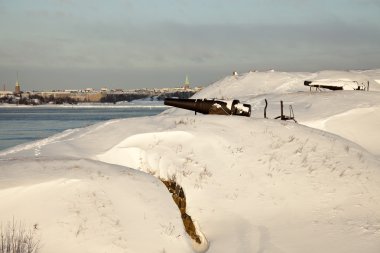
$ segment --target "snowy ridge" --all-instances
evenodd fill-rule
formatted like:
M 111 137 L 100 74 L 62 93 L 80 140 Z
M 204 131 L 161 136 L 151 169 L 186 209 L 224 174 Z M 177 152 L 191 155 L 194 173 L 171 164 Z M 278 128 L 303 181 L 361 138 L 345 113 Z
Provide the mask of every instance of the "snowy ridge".
M 80 130 L 79 128 L 77 129 L 68 129 L 64 131 L 61 133 L 55 134 L 47 138 L 40 140 L 35 141 L 25 144 L 18 145 L 14 147 L 7 149 L 3 151 L 0 151 L 0 160 L 2 157 L 6 157 L 6 156 L 14 153 L 18 153 L 25 150 L 29 150 L 33 149 L 35 157 L 38 157 L 40 154 L 40 149 L 44 146 L 48 144 L 51 144 L 60 140 Z
M 376 91 L 366 92 L 347 91 L 310 93 L 303 85 L 303 78 L 317 78 L 319 73 L 278 73 L 272 72 L 254 72 L 226 78 L 203 90 L 197 97 L 216 97 L 220 94 L 252 104 L 253 114 L 250 118 L 233 116 L 195 115 L 184 110 L 171 109 L 158 116 L 115 120 L 90 126 L 41 144 L 36 155 L 37 145 L 11 148 L 0 158 L 0 210 L 2 223 L 16 217 L 31 226 L 38 224 L 38 233 L 43 243 L 40 252 L 291 252 L 378 253 L 380 248 L 380 173 L 379 144 L 380 93 Z M 210 244 L 203 248 L 194 243 L 186 233 L 177 207 L 165 186 L 158 178 L 176 180 L 182 187 L 186 196 L 187 212 Z M 280 99 L 293 106 L 299 124 L 272 119 L 279 114 L 278 103 Z M 268 119 L 263 119 L 264 97 L 269 101 Z M 367 75 L 376 78 L 378 71 L 362 71 Z M 323 72 L 324 76 L 335 76 L 336 72 Z
M 289 92 L 301 89 L 307 90 L 307 88 L 303 88 L 303 81 L 315 75 L 314 74 L 308 73 L 297 73 L 279 72 L 269 71 L 267 72 L 251 72 L 239 75 L 240 76 L 229 76 L 211 85 L 194 95 L 195 98 L 222 98 L 229 99 L 233 98 L 242 99 L 246 97 L 250 97 L 275 91 L 276 92 L 281 92 L 285 91 Z M 242 87 L 244 87 L 244 90 L 242 94 Z
M 323 71 L 314 73 L 298 72 L 279 72 L 271 70 L 273 71 L 261 72 L 253 71 L 236 76 L 232 75 L 214 83 L 196 94 L 194 98 L 236 98 L 244 100 L 248 97 L 252 97 L 264 94 L 275 93 L 289 93 L 309 90 L 309 88 L 304 86 L 304 80 L 340 80 L 364 82 L 369 81 L 370 83 L 370 90 L 376 91 L 380 91 L 380 83 L 374 81 L 380 79 L 380 70 L 362 71 Z

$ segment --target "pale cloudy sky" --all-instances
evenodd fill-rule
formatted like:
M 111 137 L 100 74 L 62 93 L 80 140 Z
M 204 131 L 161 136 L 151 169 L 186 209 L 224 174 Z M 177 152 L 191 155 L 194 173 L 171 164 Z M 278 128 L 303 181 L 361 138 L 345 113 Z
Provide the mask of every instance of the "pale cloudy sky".
M 206 85 L 235 71 L 244 72 L 254 69 L 262 70 L 273 69 L 287 71 L 316 71 L 326 69 L 357 69 L 380 68 L 380 0 L 177 0 L 0 0 L 0 77 L 1 87 L 5 82 L 9 87 L 14 85 L 17 71 L 24 90 L 91 87 L 98 88 L 174 87 L 180 85 L 188 74 L 192 85 Z

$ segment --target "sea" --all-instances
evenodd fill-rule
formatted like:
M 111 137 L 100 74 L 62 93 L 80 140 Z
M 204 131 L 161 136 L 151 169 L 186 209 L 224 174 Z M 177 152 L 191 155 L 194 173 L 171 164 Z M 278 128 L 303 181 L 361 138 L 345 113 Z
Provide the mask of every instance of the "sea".
M 21 144 L 45 138 L 61 132 L 65 130 L 85 127 L 99 122 L 113 119 L 137 117 L 150 116 L 156 115 L 169 108 L 157 102 L 152 104 L 134 105 L 107 105 L 101 104 L 93 105 L 64 105 L 28 106 L 4 106 L 0 105 L 0 151 Z

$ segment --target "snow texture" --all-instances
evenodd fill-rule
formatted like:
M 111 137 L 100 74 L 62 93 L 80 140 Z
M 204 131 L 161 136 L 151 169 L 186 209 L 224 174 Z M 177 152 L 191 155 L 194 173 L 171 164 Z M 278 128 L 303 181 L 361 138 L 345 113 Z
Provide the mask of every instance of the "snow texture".
M 253 72 L 224 78 L 196 94 L 196 98 L 238 99 L 252 105 L 252 117 L 209 115 L 196 115 L 183 109 L 170 109 L 158 116 L 112 120 L 76 130 L 69 130 L 46 139 L 14 147 L 0 153 L 0 224 L 15 218 L 32 227 L 36 227 L 42 244 L 40 252 L 272 252 L 355 252 L 380 253 L 380 85 L 373 80 L 380 80 L 380 70 L 346 72 L 330 71 L 315 73 Z M 176 180 L 185 190 L 188 213 L 209 243 L 202 245 L 194 244 L 184 230 L 179 211 L 165 186 L 158 178 Z M 344 78 L 351 80 L 359 77 L 370 80 L 370 91 L 337 91 L 311 92 L 302 82 L 312 78 L 333 80 Z M 280 113 L 279 100 L 284 100 L 285 106 L 292 105 L 298 124 L 274 119 Z M 263 119 L 264 99 L 268 100 L 267 119 Z

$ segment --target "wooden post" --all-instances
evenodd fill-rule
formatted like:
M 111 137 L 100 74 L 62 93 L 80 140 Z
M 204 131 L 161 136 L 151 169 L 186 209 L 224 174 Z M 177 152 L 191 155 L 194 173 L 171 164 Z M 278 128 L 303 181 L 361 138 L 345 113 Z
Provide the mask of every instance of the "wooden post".
M 267 118 L 266 113 L 268 102 L 267 104 L 267 99 L 265 99 L 265 102 L 264 115 L 265 120 Z
M 281 120 L 284 120 L 283 111 L 283 101 L 282 100 L 280 101 L 281 107 Z
M 369 91 L 369 81 L 367 81 L 367 91 Z

